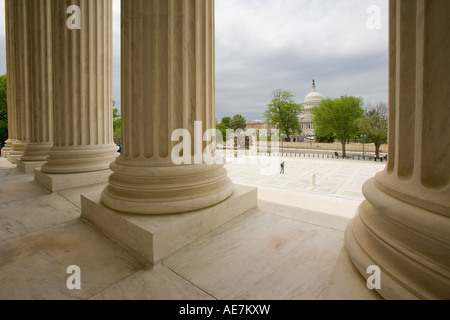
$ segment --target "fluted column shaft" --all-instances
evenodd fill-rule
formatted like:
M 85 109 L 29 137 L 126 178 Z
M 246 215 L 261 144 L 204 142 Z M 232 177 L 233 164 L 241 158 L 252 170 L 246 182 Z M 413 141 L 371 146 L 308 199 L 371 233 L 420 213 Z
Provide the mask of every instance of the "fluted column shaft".
M 16 87 L 15 80 L 15 62 L 17 49 L 16 38 L 15 34 L 17 31 L 15 23 L 15 10 L 14 6 L 15 0 L 5 0 L 5 16 L 6 36 L 7 84 L 7 93 L 8 135 L 8 139 L 5 143 L 5 147 L 1 150 L 4 157 L 6 157 L 12 150 L 14 141 L 17 139 L 17 119 L 16 104 L 15 91 Z
M 53 36 L 53 47 L 52 54 L 54 81 L 54 93 L 53 97 L 54 109 L 54 146 L 50 149 L 48 161 L 42 168 L 42 172 L 52 174 L 77 173 L 89 172 L 107 169 L 117 154 L 112 135 L 112 46 L 112 4 L 111 0 L 94 1 L 90 0 L 52 0 Z M 81 9 L 81 29 L 68 29 L 67 20 L 70 16 L 66 10 L 74 4 Z
M 359 214 L 350 224 L 346 233 L 346 247 L 357 268 L 364 274 L 368 265 L 378 265 L 382 271 L 382 289 L 377 291 L 386 299 L 450 299 L 450 150 L 450 65 L 447 60 L 450 55 L 450 2 L 446 0 L 390 0 L 390 106 L 389 159 L 387 168 L 365 184 L 363 189 L 366 200 L 359 208 Z
M 16 102 L 16 138 L 13 144 L 12 150 L 10 154 L 14 156 L 22 156 L 30 139 L 30 129 L 31 123 L 30 114 L 31 106 L 30 87 L 31 83 L 30 78 L 30 56 L 28 38 L 28 29 L 29 25 L 28 16 L 28 0 L 15 0 L 12 5 L 15 17 L 15 25 L 16 29 L 14 33 L 16 43 L 14 75 L 14 79 L 15 91 L 14 95 Z
M 122 155 L 110 166 L 113 171 L 108 187 L 102 193 L 102 199 L 108 206 L 119 211 L 142 214 L 167 214 L 189 211 L 214 205 L 228 198 L 234 189 L 222 164 L 207 164 L 195 157 L 195 149 L 204 148 L 203 134 L 209 129 L 214 129 L 215 124 L 214 33 L 214 0 L 185 1 L 181 0 L 131 0 L 122 2 Z M 172 133 L 178 129 L 185 129 L 190 133 L 191 150 L 182 150 L 185 156 L 187 152 L 192 160 L 190 164 L 175 165 L 172 159 L 172 151 L 179 142 L 172 142 Z M 194 141 L 195 135 L 200 143 Z M 197 130 L 194 124 L 197 120 Z M 188 135 L 183 138 L 189 140 Z
M 21 158 L 22 161 L 44 161 L 47 159 L 49 150 L 53 145 L 53 84 L 52 61 L 52 43 L 51 0 L 27 0 L 28 32 L 28 39 L 30 59 L 30 64 L 29 73 L 31 90 L 30 91 L 31 117 L 30 126 L 30 143 L 26 146 L 24 154 Z

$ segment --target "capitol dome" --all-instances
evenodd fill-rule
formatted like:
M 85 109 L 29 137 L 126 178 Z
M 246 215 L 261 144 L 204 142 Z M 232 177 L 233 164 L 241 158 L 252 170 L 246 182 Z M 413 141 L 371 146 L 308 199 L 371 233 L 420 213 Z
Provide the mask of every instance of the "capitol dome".
M 304 104 L 308 106 L 313 105 L 319 104 L 321 103 L 323 99 L 322 95 L 318 92 L 317 92 L 316 88 L 315 81 L 313 81 L 312 91 L 307 95 L 305 99 Z
M 320 105 L 323 99 L 322 95 L 318 91 L 317 93 L 316 87 L 315 80 L 313 80 L 312 91 L 307 95 L 303 104 L 304 109 L 299 119 L 300 124 L 303 134 L 308 138 L 313 138 L 315 134 L 314 125 L 313 127 L 312 110 L 313 108 Z

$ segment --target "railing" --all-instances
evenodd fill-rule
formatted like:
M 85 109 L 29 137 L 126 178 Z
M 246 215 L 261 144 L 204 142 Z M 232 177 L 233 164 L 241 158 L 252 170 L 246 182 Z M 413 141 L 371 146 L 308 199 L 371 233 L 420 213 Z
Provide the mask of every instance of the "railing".
M 333 154 L 326 154 L 304 153 L 292 153 L 270 152 L 258 152 L 258 156 L 277 157 L 303 158 L 318 159 L 354 160 L 362 161 L 375 162 L 387 162 L 387 157 L 385 156 L 375 159 L 374 156 L 350 155 L 343 157 L 339 155 L 337 156 Z

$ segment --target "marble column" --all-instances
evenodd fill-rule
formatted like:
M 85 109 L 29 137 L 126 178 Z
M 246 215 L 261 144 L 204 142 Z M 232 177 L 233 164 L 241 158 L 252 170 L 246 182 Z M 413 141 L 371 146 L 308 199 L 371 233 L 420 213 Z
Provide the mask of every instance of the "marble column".
M 49 153 L 48 162 L 40 168 L 44 174 L 68 174 L 94 172 L 108 169 L 110 163 L 117 155 L 117 146 L 113 143 L 112 115 L 112 0 L 95 1 L 89 0 L 52 0 L 51 14 L 53 22 L 53 48 L 52 53 L 54 85 L 53 103 L 54 107 L 54 144 Z M 81 29 L 68 29 L 68 19 L 81 19 Z M 69 6 L 77 6 L 82 11 L 67 13 Z
M 31 119 L 30 142 L 26 147 L 20 162 L 35 162 L 40 163 L 47 159 L 49 150 L 53 145 L 53 84 L 52 61 L 52 47 L 51 8 L 51 0 L 26 0 L 28 8 L 28 26 L 30 61 L 29 76 L 31 80 L 30 100 L 31 108 Z
M 27 8 L 28 4 L 27 0 L 15 0 L 11 6 L 14 12 L 15 22 L 14 24 L 16 29 L 14 33 L 15 43 L 15 50 L 14 67 L 13 71 L 14 75 L 14 92 L 13 96 L 16 104 L 15 109 L 16 121 L 16 138 L 12 145 L 12 149 L 7 158 L 14 163 L 23 155 L 26 146 L 29 142 L 30 138 L 30 128 L 31 124 L 30 111 L 31 106 L 30 87 L 31 83 L 30 74 L 30 59 L 28 39 L 28 16 Z
M 16 108 L 15 87 L 16 89 L 15 80 L 15 70 L 16 46 L 16 39 L 15 35 L 16 31 L 15 20 L 15 7 L 14 9 L 15 1 L 13 0 L 5 0 L 5 16 L 6 34 L 7 80 L 7 99 L 8 131 L 8 138 L 2 151 L 2 157 L 7 158 L 13 148 L 13 144 L 17 138 L 17 117 Z
M 111 208 L 122 212 L 148 215 L 155 214 L 167 214 L 191 211 L 215 205 L 228 198 L 232 193 L 234 188 L 222 163 L 207 164 L 193 152 L 206 146 L 202 139 L 204 132 L 215 127 L 215 115 L 214 0 L 185 1 L 181 0 L 122 0 L 122 144 L 122 154 L 111 165 L 112 173 L 108 185 L 102 193 L 102 201 Z M 183 156 L 188 151 L 192 164 L 175 165 L 170 154 L 178 142 L 171 142 L 172 133 L 178 129 L 186 129 L 190 134 L 192 150 L 183 150 Z M 194 141 L 194 135 L 201 140 Z M 196 131 L 194 124 L 198 120 Z
M 366 200 L 361 204 L 357 217 L 351 222 L 346 231 L 346 249 L 357 269 L 367 278 L 367 266 L 375 265 L 381 268 L 381 289 L 376 291 L 385 299 L 450 299 L 450 102 L 450 65 L 447 60 L 450 55 L 450 0 L 390 0 L 390 23 L 389 124 L 389 158 L 387 168 L 364 185 L 363 189 Z

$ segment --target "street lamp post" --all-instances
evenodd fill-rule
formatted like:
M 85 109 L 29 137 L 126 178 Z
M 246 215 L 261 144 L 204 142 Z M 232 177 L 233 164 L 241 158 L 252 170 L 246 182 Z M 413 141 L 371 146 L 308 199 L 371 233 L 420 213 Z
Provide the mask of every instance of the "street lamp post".
M 363 158 L 365 161 L 365 147 L 366 135 L 362 135 L 361 138 L 361 142 L 363 146 Z

